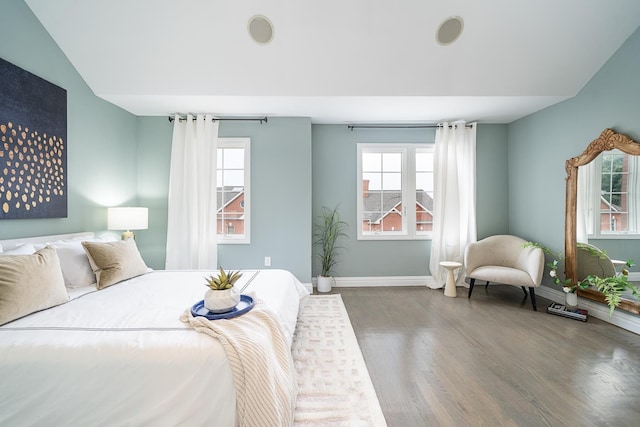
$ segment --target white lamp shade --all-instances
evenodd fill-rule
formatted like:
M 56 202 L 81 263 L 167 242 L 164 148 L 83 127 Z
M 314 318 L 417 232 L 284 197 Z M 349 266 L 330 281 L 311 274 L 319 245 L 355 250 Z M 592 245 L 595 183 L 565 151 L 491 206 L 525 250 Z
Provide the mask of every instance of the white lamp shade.
M 107 228 L 110 230 L 142 230 L 148 228 L 148 208 L 144 207 L 115 207 L 111 208 L 108 208 Z

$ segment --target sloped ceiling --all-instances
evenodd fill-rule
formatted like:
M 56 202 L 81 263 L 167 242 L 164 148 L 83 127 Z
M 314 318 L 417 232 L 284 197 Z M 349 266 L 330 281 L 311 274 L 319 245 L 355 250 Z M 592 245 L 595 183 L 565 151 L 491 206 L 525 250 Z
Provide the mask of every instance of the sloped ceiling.
M 462 119 L 491 123 L 507 123 L 576 95 L 640 24 L 640 0 L 396 0 L 275 0 L 271 1 L 187 0 L 24 0 L 97 96 L 140 116 L 206 111 L 224 116 L 310 116 L 313 123 L 351 123 L 434 122 Z M 458 40 L 447 47 L 437 44 L 435 34 L 442 20 L 455 15 L 464 19 L 464 31 Z M 248 20 L 255 15 L 265 15 L 274 25 L 274 38 L 269 44 L 259 45 L 248 36 Z

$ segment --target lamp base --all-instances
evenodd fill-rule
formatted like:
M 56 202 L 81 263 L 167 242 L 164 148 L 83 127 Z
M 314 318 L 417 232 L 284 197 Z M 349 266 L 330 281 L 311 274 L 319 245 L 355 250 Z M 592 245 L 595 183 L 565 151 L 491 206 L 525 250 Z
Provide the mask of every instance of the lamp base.
M 121 239 L 124 240 L 130 238 L 135 240 L 135 235 L 133 231 L 127 230 L 122 233 Z

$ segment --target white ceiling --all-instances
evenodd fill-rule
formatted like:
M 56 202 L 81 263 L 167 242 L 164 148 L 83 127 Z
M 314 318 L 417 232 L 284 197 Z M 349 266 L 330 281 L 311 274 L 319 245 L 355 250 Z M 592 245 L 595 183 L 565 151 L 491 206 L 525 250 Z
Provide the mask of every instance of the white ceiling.
M 228 116 L 310 116 L 313 123 L 384 123 L 435 122 L 460 119 L 490 123 L 507 123 L 576 95 L 640 24 L 640 1 L 636 0 L 338 0 L 180 0 L 24 0 L 97 96 L 140 116 L 166 115 L 177 112 L 205 112 Z M 456 42 L 446 47 L 436 43 L 435 33 L 442 20 L 456 15 L 464 19 L 464 32 Z M 267 45 L 258 45 L 248 36 L 248 19 L 257 14 L 267 16 L 274 26 L 274 39 Z

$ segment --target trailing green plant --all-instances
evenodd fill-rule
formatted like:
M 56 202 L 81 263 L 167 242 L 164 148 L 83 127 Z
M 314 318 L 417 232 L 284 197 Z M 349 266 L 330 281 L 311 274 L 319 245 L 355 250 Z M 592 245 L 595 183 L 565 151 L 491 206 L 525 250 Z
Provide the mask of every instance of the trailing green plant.
M 343 247 L 337 245 L 337 242 L 340 237 L 348 237 L 345 231 L 347 228 L 347 223 L 341 219 L 338 210 L 338 206 L 332 209 L 323 206 L 322 214 L 318 218 L 317 222 L 314 224 L 313 243 L 320 248 L 319 256 L 321 263 L 321 276 L 330 277 L 334 266 L 338 261 L 338 253 Z
M 550 268 L 550 275 L 553 279 L 554 284 L 562 286 L 564 292 L 573 293 L 580 289 L 585 289 L 592 287 L 602 293 L 610 309 L 610 316 L 612 316 L 615 308 L 619 306 L 621 302 L 622 294 L 629 291 L 636 297 L 640 296 L 640 290 L 632 283 L 628 281 L 629 268 L 635 265 L 633 260 L 627 260 L 621 270 L 614 275 L 602 278 L 591 274 L 581 281 L 576 283 L 572 283 L 571 279 L 567 278 L 563 280 L 558 277 L 557 268 L 558 270 L 559 262 L 563 258 L 561 253 L 557 253 L 538 243 L 528 242 L 523 246 L 528 247 L 536 247 L 541 249 L 546 253 L 556 258 L 546 265 Z M 607 257 L 606 251 L 602 251 L 595 249 L 589 245 L 577 243 L 577 247 L 587 251 L 593 256 L 603 258 Z
M 582 282 L 594 287 L 603 294 L 610 309 L 610 316 L 612 316 L 615 308 L 619 306 L 621 302 L 621 297 L 624 292 L 629 291 L 636 297 L 640 296 L 640 292 L 637 287 L 628 281 L 628 268 L 635 264 L 630 260 L 627 260 L 625 266 L 621 271 L 614 276 L 611 276 L 602 278 L 592 275 L 587 276 Z
M 206 282 L 206 286 L 213 290 L 223 290 L 232 288 L 237 281 L 243 275 L 238 271 L 233 271 L 225 272 L 221 266 L 216 276 L 212 274 L 205 278 Z

